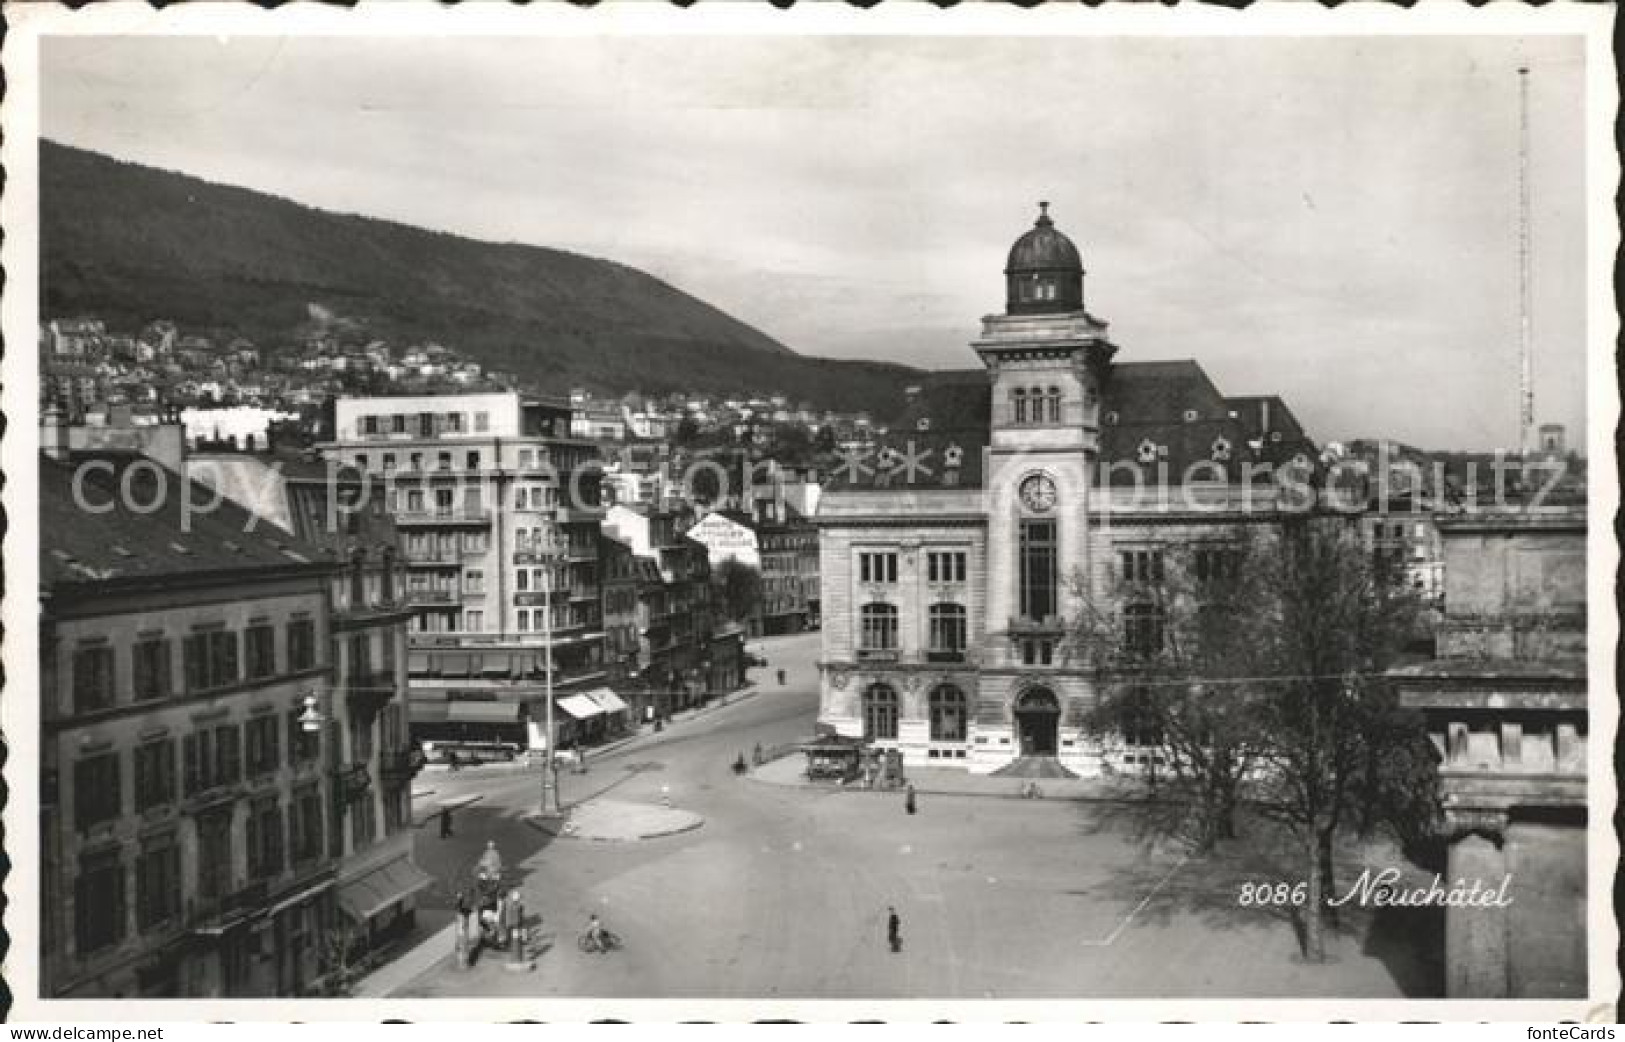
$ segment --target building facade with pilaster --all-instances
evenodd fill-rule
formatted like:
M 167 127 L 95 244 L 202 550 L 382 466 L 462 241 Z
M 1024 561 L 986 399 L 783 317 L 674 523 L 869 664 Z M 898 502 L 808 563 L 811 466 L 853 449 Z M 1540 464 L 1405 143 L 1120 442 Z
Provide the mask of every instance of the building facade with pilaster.
M 983 319 L 981 335 L 971 343 L 982 369 L 931 374 L 873 450 L 851 455 L 832 475 L 818 506 L 822 632 L 822 725 L 836 733 L 901 753 L 905 764 L 957 766 L 976 772 L 1095 774 L 1134 766 L 1147 754 L 1121 736 L 1096 733 L 1087 721 L 1097 700 L 1089 666 L 1070 653 L 1069 630 L 1086 603 L 1109 607 L 1125 643 L 1151 649 L 1165 638 L 1163 610 L 1148 591 L 1176 571 L 1202 572 L 1235 541 L 1237 526 L 1279 523 L 1285 474 L 1309 474 L 1317 452 L 1280 399 L 1226 399 L 1194 360 L 1121 362 L 1106 323 L 1084 308 L 1082 260 L 1073 242 L 1056 229 L 1046 210 L 1010 250 L 1005 267 L 1005 311 Z

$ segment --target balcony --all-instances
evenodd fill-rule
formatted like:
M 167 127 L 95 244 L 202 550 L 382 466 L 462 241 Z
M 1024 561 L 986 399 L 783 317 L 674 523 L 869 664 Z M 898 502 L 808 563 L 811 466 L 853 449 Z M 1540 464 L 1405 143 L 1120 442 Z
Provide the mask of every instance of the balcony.
M 1008 633 L 1013 636 L 1059 635 L 1066 633 L 1065 621 L 1059 615 L 1048 615 L 1040 619 L 1023 616 L 1019 617 L 1010 617 L 1008 621 Z
M 554 590 L 550 595 L 541 591 L 523 591 L 514 593 L 514 604 L 521 607 L 528 607 L 545 606 L 550 600 L 554 603 L 563 603 L 567 598 L 567 592 L 562 590 Z
M 455 590 L 441 589 L 409 589 L 406 593 L 406 602 L 410 605 L 449 605 L 457 602 L 457 594 Z
M 562 506 L 556 509 L 555 520 L 562 524 L 599 522 L 604 518 L 606 511 L 604 507 L 572 506 Z
M 433 568 L 460 567 L 462 561 L 457 557 L 449 557 L 438 553 L 416 557 L 406 557 L 404 561 L 406 568 Z
M 477 524 L 490 523 L 490 511 L 483 507 L 454 507 L 423 510 L 401 510 L 394 515 L 397 524 L 402 525 Z
M 859 648 L 857 652 L 858 661 L 884 663 L 895 663 L 900 661 L 901 655 L 899 650 L 894 648 Z
M 569 545 L 564 552 L 565 558 L 572 562 L 589 562 L 598 560 L 598 550 L 596 544 L 591 545 Z
M 924 660 L 928 663 L 965 663 L 967 656 L 966 652 L 962 650 L 947 650 L 937 649 L 924 652 Z

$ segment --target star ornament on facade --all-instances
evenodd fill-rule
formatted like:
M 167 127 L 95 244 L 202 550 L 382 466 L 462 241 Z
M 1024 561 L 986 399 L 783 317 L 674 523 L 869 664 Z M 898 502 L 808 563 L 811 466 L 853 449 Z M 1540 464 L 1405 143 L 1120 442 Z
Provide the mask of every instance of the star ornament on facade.
M 910 439 L 904 452 L 898 454 L 895 466 L 907 483 L 926 480 L 932 477 L 933 472 L 926 462 L 933 450 L 928 447 L 917 449 L 914 441 Z
M 874 474 L 874 468 L 866 463 L 870 454 L 867 449 L 859 447 L 839 448 L 837 455 L 840 461 L 834 469 L 834 474 L 838 477 L 844 476 L 848 482 L 855 484 L 860 483 L 864 476 Z

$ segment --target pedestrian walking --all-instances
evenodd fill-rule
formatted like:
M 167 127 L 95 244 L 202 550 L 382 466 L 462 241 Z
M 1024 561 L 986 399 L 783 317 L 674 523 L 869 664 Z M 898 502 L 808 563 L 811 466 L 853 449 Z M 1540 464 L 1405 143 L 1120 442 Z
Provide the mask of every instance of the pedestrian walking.
M 458 890 L 456 897 L 456 907 L 461 923 L 462 928 L 466 934 L 468 927 L 468 920 L 473 911 L 466 890 Z
M 449 838 L 453 836 L 452 818 L 451 817 L 452 813 L 451 808 L 447 807 L 441 809 L 439 817 L 439 834 L 441 838 Z
M 900 953 L 902 949 L 902 941 L 900 929 L 900 918 L 896 912 L 894 907 L 888 906 L 887 930 L 888 942 L 890 949 L 893 953 Z
M 910 783 L 907 787 L 905 801 L 906 814 L 913 815 L 916 813 L 916 795 L 914 786 Z

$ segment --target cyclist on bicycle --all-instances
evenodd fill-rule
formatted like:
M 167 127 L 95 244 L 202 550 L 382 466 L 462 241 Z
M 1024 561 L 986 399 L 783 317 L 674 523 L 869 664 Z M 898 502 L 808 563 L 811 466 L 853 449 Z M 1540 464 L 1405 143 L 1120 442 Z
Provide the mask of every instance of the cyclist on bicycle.
M 590 915 L 586 935 L 589 944 L 594 951 L 601 952 L 607 951 L 606 932 L 598 916 L 594 913 Z

